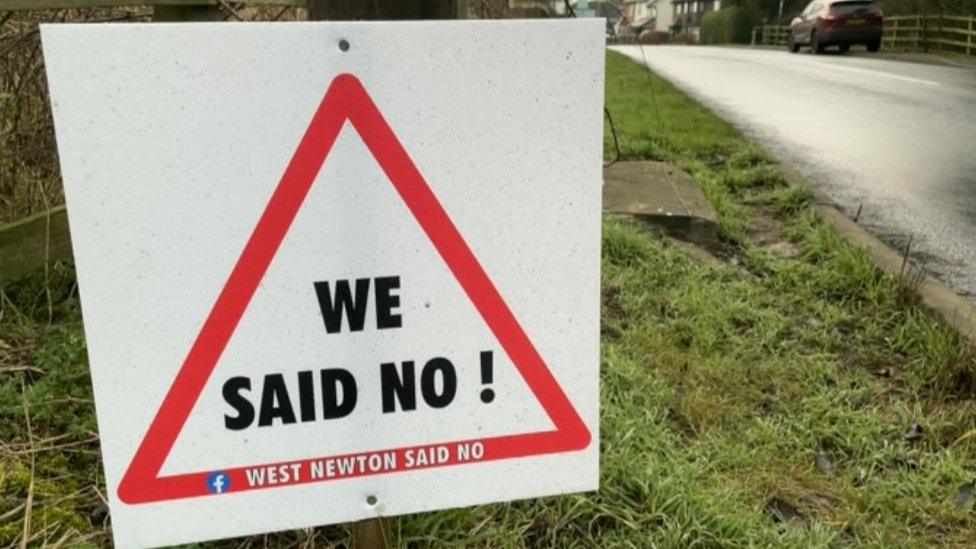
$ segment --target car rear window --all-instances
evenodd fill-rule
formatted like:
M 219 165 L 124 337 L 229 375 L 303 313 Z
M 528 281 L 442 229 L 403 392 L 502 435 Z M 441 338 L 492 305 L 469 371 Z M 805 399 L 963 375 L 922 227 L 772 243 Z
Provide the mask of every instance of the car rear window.
M 830 4 L 830 11 L 837 13 L 857 13 L 855 12 L 870 10 L 874 8 L 874 2 L 867 0 L 848 0 L 850 1 L 835 2 Z

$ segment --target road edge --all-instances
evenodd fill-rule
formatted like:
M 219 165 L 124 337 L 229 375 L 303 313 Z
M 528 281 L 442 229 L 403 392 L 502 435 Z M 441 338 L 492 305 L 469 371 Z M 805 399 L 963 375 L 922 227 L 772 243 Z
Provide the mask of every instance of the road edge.
M 786 164 L 739 125 L 726 118 L 721 111 L 701 99 L 698 95 L 654 71 L 650 66 L 622 53 L 617 52 L 644 69 L 652 72 L 668 82 L 676 89 L 693 101 L 727 123 L 771 159 L 775 160 L 778 169 L 790 186 L 806 188 L 815 195 L 811 207 L 821 220 L 832 225 L 851 243 L 866 250 L 875 265 L 883 271 L 897 278 L 904 276 L 905 261 L 902 254 L 856 223 L 845 214 L 839 205 L 799 172 Z M 940 316 L 945 322 L 958 331 L 971 342 L 976 343 L 976 305 L 959 295 L 946 284 L 922 271 L 921 278 L 915 289 L 922 306 Z
M 964 56 L 949 55 L 938 52 L 914 52 L 882 49 L 878 52 L 869 52 L 862 50 L 853 50 L 846 53 L 826 52 L 827 57 L 842 57 L 872 59 L 910 63 L 972 70 L 976 70 L 976 58 L 971 59 Z M 786 51 L 786 45 L 736 44 L 715 44 L 710 46 L 726 47 L 753 50 L 765 50 Z
M 836 228 L 849 242 L 867 251 L 872 260 L 877 267 L 896 278 L 906 276 L 904 254 L 892 247 L 847 216 L 837 203 L 810 183 L 806 177 L 779 161 L 778 166 L 790 186 L 807 188 L 815 195 L 811 207 L 820 219 Z M 972 342 L 976 342 L 976 305 L 958 294 L 949 285 L 922 271 L 916 291 L 923 306 L 933 311 Z M 918 273 L 917 268 L 912 267 L 913 272 L 907 276 Z

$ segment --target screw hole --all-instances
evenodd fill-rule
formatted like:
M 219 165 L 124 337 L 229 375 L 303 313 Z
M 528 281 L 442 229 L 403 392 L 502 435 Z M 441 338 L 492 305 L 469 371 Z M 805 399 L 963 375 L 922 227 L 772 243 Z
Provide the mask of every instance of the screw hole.
M 374 495 L 370 495 L 366 497 L 366 502 L 368 505 L 375 506 L 378 501 L 377 497 Z
M 338 43 L 338 46 L 341 51 L 345 52 L 349 50 L 350 46 L 349 42 L 345 39 L 340 39 Z

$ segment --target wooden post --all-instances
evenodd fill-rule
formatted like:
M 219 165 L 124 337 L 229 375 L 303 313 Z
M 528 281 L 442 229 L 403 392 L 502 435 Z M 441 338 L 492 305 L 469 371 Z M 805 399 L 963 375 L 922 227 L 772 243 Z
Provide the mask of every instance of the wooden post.
M 218 6 L 214 3 L 208 3 L 204 0 L 198 5 L 175 6 L 158 5 L 153 7 L 153 21 L 160 22 L 206 22 L 219 21 L 223 20 L 223 15 Z
M 0 284 L 17 279 L 57 261 L 71 261 L 73 257 L 65 207 L 61 205 L 44 212 L 7 224 L 0 224 Z
M 357 522 L 352 525 L 353 533 L 353 549 L 386 549 L 392 546 L 392 519 L 388 518 L 376 518 Z
M 927 35 L 928 23 L 927 16 L 923 14 L 920 18 L 920 25 L 919 25 L 921 29 L 920 34 L 922 45 L 923 52 L 928 53 L 928 39 Z M 919 48 L 916 46 L 916 50 Z
M 885 46 L 888 47 L 892 46 L 897 49 L 899 45 L 898 40 L 898 19 L 894 18 L 892 21 L 893 25 L 891 28 L 891 34 L 890 36 L 891 46 Z
M 976 21 L 976 16 L 971 16 L 968 21 L 968 29 L 966 51 L 966 55 L 972 55 L 973 41 L 974 25 L 974 21 Z
M 370 3 L 359 0 L 308 0 L 309 20 L 411 20 L 434 19 L 456 19 L 467 18 L 468 0 L 374 0 Z

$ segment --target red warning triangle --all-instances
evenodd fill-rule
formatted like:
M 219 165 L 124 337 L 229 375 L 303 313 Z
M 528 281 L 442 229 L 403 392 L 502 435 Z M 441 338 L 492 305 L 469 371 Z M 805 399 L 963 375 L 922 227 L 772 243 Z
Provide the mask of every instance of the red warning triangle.
M 555 430 L 462 441 L 446 441 L 434 444 L 480 443 L 484 454 L 475 461 L 460 461 L 453 453 L 449 461 L 430 466 L 439 467 L 581 450 L 590 445 L 591 434 L 506 303 L 358 79 L 347 73 L 333 79 L 289 164 L 142 441 L 119 486 L 118 495 L 123 502 L 134 504 L 214 495 L 210 485 L 211 471 L 165 476 L 159 476 L 164 463 L 297 214 L 346 121 L 352 124 L 415 218 L 552 421 Z M 231 492 L 337 480 L 329 477 L 314 479 L 307 475 L 294 484 L 250 487 L 245 472 L 251 468 L 279 464 L 257 464 L 222 470 Z M 362 454 L 297 459 L 283 464 L 301 463 L 306 471 L 315 462 L 328 459 L 355 458 Z M 362 470 L 338 478 L 418 470 L 401 468 L 374 473 Z M 422 446 L 370 451 L 404 453 Z

